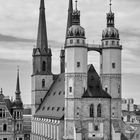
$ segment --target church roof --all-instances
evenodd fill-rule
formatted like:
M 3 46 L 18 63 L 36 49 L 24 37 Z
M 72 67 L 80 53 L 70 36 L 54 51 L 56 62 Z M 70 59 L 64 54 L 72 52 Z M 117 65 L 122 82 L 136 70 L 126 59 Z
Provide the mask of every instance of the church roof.
M 64 78 L 64 74 L 60 74 L 56 79 L 48 92 L 45 97 L 44 100 L 38 109 L 35 115 L 35 117 L 48 118 L 52 118 L 59 119 L 63 118 L 64 112 L 64 93 L 65 95 L 64 88 L 64 82 L 65 84 Z
M 51 87 L 49 91 L 47 92 L 45 97 L 44 97 L 43 101 L 40 105 L 35 114 L 34 117 L 45 118 L 64 119 L 64 109 L 65 101 L 64 103 L 65 91 L 65 74 L 62 74 L 58 75 Z M 89 65 L 88 68 L 88 90 L 84 93 L 83 98 L 112 98 L 104 91 L 103 91 L 100 83 L 100 79 L 96 71 L 93 66 L 94 65 Z M 91 77 L 95 79 L 90 80 Z

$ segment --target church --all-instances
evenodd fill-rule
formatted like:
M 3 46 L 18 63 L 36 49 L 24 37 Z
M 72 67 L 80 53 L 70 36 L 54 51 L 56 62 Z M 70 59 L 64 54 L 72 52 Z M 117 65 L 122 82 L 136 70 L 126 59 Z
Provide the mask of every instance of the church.
M 125 137 L 122 123 L 121 112 L 121 102 L 122 98 L 121 87 L 121 59 L 122 45 L 120 45 L 119 31 L 115 27 L 115 15 L 112 11 L 111 2 L 109 11 L 106 16 L 107 22 L 107 27 L 102 31 L 101 45 L 88 45 L 86 42 L 86 32 L 80 23 L 80 12 L 78 8 L 77 0 L 75 2 L 75 10 L 73 7 L 73 1 L 69 0 L 68 15 L 66 31 L 66 36 L 64 44 L 64 48 L 60 52 L 60 73 L 56 75 L 52 73 L 52 53 L 51 48 L 48 47 L 47 31 L 45 13 L 45 5 L 44 0 L 40 0 L 39 21 L 38 28 L 37 43 L 32 55 L 33 59 L 33 70 L 31 78 L 32 80 L 32 132 L 31 136 L 32 140 L 81 140 L 125 140 Z M 100 74 L 99 76 L 92 64 L 88 65 L 88 51 L 97 51 L 100 56 Z

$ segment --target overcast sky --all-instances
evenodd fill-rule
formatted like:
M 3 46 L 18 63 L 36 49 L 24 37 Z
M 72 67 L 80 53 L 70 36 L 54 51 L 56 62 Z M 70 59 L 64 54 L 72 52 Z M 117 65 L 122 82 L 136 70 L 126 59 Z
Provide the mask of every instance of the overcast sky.
M 17 65 L 21 66 L 20 67 L 20 81 L 23 103 L 30 103 L 31 97 L 31 79 L 30 75 L 32 74 L 32 50 L 36 42 L 38 24 L 39 8 L 40 0 L 0 0 L 0 66 L 0 88 L 3 88 L 4 95 L 14 96 L 16 85 L 16 73 Z M 119 28 L 120 34 L 121 44 L 123 45 L 122 58 L 122 81 L 123 79 L 122 87 L 123 91 L 122 95 L 126 98 L 134 98 L 136 103 L 140 103 L 140 0 L 113 0 L 112 12 L 115 12 L 115 25 L 118 30 Z M 46 10 L 47 32 L 48 36 L 48 40 L 50 40 L 50 46 L 53 52 L 53 73 L 59 73 L 59 52 L 64 43 L 65 32 L 66 28 L 67 14 L 68 4 L 68 0 L 45 0 Z M 78 8 L 81 12 L 81 24 L 86 30 L 87 43 L 93 43 L 101 44 L 101 39 L 102 31 L 106 26 L 106 14 L 109 10 L 109 0 L 79 0 L 78 4 Z M 99 54 L 95 52 L 89 52 L 89 63 L 93 63 L 97 71 L 99 71 Z

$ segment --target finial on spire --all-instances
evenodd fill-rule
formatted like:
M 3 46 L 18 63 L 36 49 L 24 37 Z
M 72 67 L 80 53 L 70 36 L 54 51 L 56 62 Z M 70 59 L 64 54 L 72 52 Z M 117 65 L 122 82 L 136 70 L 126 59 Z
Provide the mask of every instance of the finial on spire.
M 75 1 L 75 9 L 77 12 L 77 5 L 78 1 L 76 0 Z
M 111 7 L 112 9 L 111 5 L 112 7 L 112 0 L 110 0 L 110 5 L 109 3 L 110 7 L 110 12 L 112 12 Z

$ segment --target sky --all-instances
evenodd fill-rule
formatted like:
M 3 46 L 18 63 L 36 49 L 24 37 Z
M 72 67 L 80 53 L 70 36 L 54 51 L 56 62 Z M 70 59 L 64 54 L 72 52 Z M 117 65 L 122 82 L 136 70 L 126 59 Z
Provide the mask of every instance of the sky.
M 3 88 L 3 94 L 7 96 L 15 96 L 16 84 L 17 64 L 20 68 L 20 80 L 21 94 L 24 104 L 31 104 L 31 85 L 32 63 L 32 51 L 36 44 L 37 32 L 38 26 L 39 10 L 39 6 L 40 0 L 0 0 L 0 66 L 0 88 Z M 123 46 L 122 57 L 122 98 L 134 98 L 136 104 L 140 104 L 140 0 L 112 0 L 112 10 L 115 14 L 115 27 L 119 29 L 120 35 L 120 42 Z M 47 31 L 49 43 L 49 45 L 52 49 L 53 58 L 53 73 L 59 73 L 59 60 L 60 50 L 64 45 L 67 18 L 68 0 L 45 0 L 46 12 Z M 78 0 L 78 8 L 81 12 L 81 26 L 85 28 L 87 40 L 87 43 L 91 43 L 100 44 L 101 42 L 102 31 L 106 26 L 106 14 L 109 10 L 109 0 Z M 96 52 L 90 52 L 88 55 L 88 62 L 93 64 L 97 71 L 99 72 L 99 54 Z

